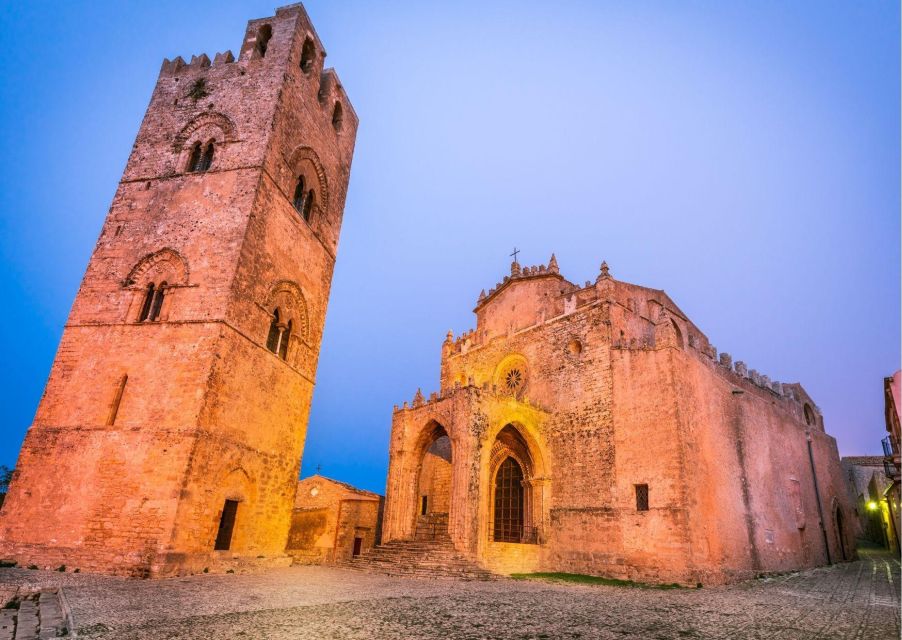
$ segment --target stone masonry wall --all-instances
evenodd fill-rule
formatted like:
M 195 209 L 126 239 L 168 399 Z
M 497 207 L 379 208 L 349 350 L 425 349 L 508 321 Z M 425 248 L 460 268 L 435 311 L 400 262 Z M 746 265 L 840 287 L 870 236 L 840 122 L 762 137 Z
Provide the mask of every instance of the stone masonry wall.
M 727 582 L 771 571 L 785 571 L 827 563 L 826 539 L 832 561 L 851 559 L 854 553 L 851 529 L 836 524 L 850 515 L 834 440 L 824 433 L 822 415 L 800 385 L 778 383 L 719 352 L 664 292 L 613 280 L 605 263 L 596 281 L 579 288 L 559 276 L 554 256 L 547 267 L 511 267 L 511 275 L 477 302 L 477 327 L 455 339 L 450 333 L 442 347 L 441 389 L 427 397 L 420 393 L 394 412 L 386 509 L 386 539 L 410 537 L 417 501 L 417 474 L 429 464 L 425 451 L 438 435 L 448 433 L 453 447 L 449 533 L 456 546 L 496 572 L 543 570 L 598 574 L 635 580 L 689 584 Z M 513 456 L 524 471 L 524 541 L 511 543 L 492 541 L 494 471 L 505 456 Z M 822 531 L 814 482 L 816 478 L 824 518 Z M 647 510 L 638 500 L 647 487 Z
M 165 61 L 119 186 L 72 309 L 35 421 L 28 433 L 0 520 L 0 556 L 41 564 L 58 562 L 93 570 L 142 575 L 189 573 L 233 557 L 276 557 L 283 554 L 304 440 L 357 126 L 356 116 L 334 71 L 322 69 L 325 52 L 301 5 L 292 5 L 249 24 L 237 60 L 229 53 Z M 265 348 L 274 307 L 281 306 L 294 323 L 285 360 Z M 226 499 L 239 501 L 230 551 L 212 551 Z M 290 202 L 298 174 L 314 189 L 316 204 L 306 222 Z M 148 284 L 165 285 L 165 299 L 157 320 L 139 322 Z M 216 148 L 209 170 L 192 173 L 187 165 L 195 143 Z M 301 52 L 306 42 L 314 57 L 301 68 Z

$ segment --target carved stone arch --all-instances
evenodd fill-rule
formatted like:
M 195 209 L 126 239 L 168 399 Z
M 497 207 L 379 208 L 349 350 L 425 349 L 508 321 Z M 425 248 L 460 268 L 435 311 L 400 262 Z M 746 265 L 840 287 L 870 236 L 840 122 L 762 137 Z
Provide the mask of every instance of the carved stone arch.
M 489 468 L 494 471 L 491 467 L 491 456 L 495 449 L 495 443 L 500 442 L 517 453 L 519 463 L 527 465 L 523 469 L 529 476 L 540 477 L 545 477 L 549 475 L 549 464 L 548 449 L 543 437 L 539 434 L 535 428 L 530 428 L 531 420 L 524 415 L 516 413 L 507 413 L 504 419 L 498 421 L 492 429 L 486 434 L 484 443 L 487 447 L 490 442 L 492 447 L 489 451 Z M 517 446 L 511 447 L 505 443 L 504 432 L 513 431 L 524 447 L 522 449 Z
M 178 252 L 170 248 L 164 248 L 142 258 L 131 270 L 123 284 L 127 287 L 134 286 L 143 286 L 149 282 L 158 280 L 167 282 L 169 286 L 180 285 L 187 285 L 189 281 L 189 270 L 187 262 Z
M 227 477 L 230 476 L 239 474 L 243 475 L 246 481 L 252 481 L 251 475 L 241 466 L 239 465 L 234 467 L 227 473 Z
M 443 423 L 434 417 L 431 417 L 423 422 L 414 441 L 414 449 L 415 455 L 421 458 L 427 451 L 435 440 L 443 436 L 447 436 L 451 444 L 451 457 L 454 458 L 455 443 L 450 433 Z
M 328 179 L 323 165 L 315 151 L 309 146 L 300 145 L 294 149 L 287 159 L 287 164 L 290 169 L 292 178 L 291 189 L 285 191 L 291 195 L 294 189 L 294 181 L 300 175 L 305 175 L 308 180 L 316 179 L 316 193 L 317 197 L 315 205 L 322 212 L 328 211 L 329 199 Z
M 413 441 L 413 468 L 415 481 L 414 529 L 416 530 L 416 519 L 422 517 L 439 518 L 430 522 L 431 531 L 447 531 L 449 514 L 452 510 L 451 498 L 454 473 L 455 445 L 448 431 L 434 416 L 421 423 Z
M 287 280 L 283 280 L 276 283 L 271 290 L 267 302 L 267 310 L 271 312 L 276 308 L 280 309 L 281 321 L 285 323 L 292 322 L 292 334 L 305 343 L 309 342 L 309 310 L 307 302 L 302 290 L 297 283 Z
M 525 478 L 529 479 L 534 476 L 534 466 L 531 460 L 528 456 L 524 456 L 523 452 L 515 450 L 506 444 L 496 439 L 493 445 L 490 453 L 489 468 L 489 478 L 494 479 L 501 463 L 509 457 L 514 459 L 520 466 L 523 471 Z
M 220 130 L 222 134 L 222 139 L 218 142 L 229 142 L 234 141 L 237 137 L 237 130 L 232 120 L 222 113 L 216 112 L 205 112 L 194 118 L 185 125 L 175 137 L 173 141 L 173 149 L 176 153 L 180 153 L 184 149 L 185 145 L 194 135 L 196 131 L 209 126 L 214 127 Z

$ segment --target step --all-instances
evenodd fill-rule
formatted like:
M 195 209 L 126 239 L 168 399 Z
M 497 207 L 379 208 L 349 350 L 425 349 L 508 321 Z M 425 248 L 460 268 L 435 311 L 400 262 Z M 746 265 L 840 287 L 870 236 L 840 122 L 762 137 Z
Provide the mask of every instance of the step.
M 434 578 L 451 577 L 467 580 L 490 580 L 495 578 L 494 574 L 484 569 L 456 550 L 448 537 L 442 540 L 396 540 L 376 547 L 357 557 L 341 562 L 340 566 L 356 570 L 377 572 L 391 575 Z

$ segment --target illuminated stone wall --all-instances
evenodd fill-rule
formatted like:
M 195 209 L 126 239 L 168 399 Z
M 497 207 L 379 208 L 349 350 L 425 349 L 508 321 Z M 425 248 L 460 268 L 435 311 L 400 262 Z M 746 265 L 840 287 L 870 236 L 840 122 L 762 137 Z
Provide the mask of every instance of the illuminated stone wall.
M 324 50 L 302 6 L 290 5 L 273 16 L 249 22 L 238 58 L 229 52 L 164 62 L 131 154 L 72 309 L 34 423 L 27 433 L 7 500 L 0 515 L 0 556 L 21 562 L 145 576 L 193 572 L 238 558 L 284 558 L 358 121 L 333 69 L 323 70 Z M 293 328 L 281 358 L 266 347 L 275 308 Z M 213 551 L 226 499 L 238 502 L 229 551 Z M 294 188 L 301 174 L 315 197 L 307 221 L 293 207 Z M 165 293 L 155 318 L 145 319 L 144 299 L 151 284 Z M 213 142 L 213 163 L 204 171 L 193 170 L 195 144 L 204 150 Z
M 425 396 L 421 392 L 394 412 L 384 531 L 385 540 L 410 538 L 416 528 L 417 479 L 432 441 L 446 432 L 452 445 L 449 533 L 457 548 L 496 571 L 561 571 L 684 584 L 727 582 L 765 572 L 814 566 L 826 563 L 825 533 L 831 561 L 854 555 L 852 529 L 837 530 L 837 520 L 851 518 L 835 443 L 824 431 L 822 416 L 800 385 L 775 382 L 718 351 L 663 291 L 620 282 L 604 264 L 595 281 L 579 286 L 562 278 L 554 255 L 548 266 L 523 267 L 515 262 L 502 282 L 478 297 L 476 328 L 456 338 L 450 334 L 442 347 L 441 390 Z M 523 470 L 521 520 L 514 523 L 521 539 L 511 542 L 496 494 L 497 469 L 509 457 Z M 816 476 L 825 528 L 822 532 L 815 489 Z M 647 508 L 639 502 L 647 487 Z

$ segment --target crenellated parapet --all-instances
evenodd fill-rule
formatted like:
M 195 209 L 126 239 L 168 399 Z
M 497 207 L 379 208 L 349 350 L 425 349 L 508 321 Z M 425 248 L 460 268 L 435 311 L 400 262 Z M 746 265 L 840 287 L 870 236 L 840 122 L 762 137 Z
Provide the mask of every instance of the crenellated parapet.
M 393 407 L 393 413 L 405 412 L 430 407 L 453 398 L 466 394 L 474 394 L 478 397 L 495 397 L 510 400 L 511 394 L 498 386 L 487 381 L 477 385 L 473 377 L 469 377 L 466 383 L 456 382 L 446 390 L 430 392 L 427 397 L 419 387 L 410 401 L 404 401 L 399 407 L 396 403 Z M 525 405 L 530 405 L 529 401 L 525 398 L 520 401 Z
M 517 281 L 527 280 L 532 278 L 554 276 L 562 279 L 556 257 L 553 252 L 547 266 L 543 264 L 531 266 L 521 266 L 516 259 L 511 263 L 509 275 L 504 276 L 502 280 L 493 287 L 489 289 L 488 293 L 483 289 L 480 294 L 477 301 L 477 309 L 489 301 L 509 285 Z
M 235 76 L 272 75 L 273 70 L 279 69 L 279 77 L 286 62 L 299 69 L 302 76 L 318 79 L 317 94 L 319 104 L 325 115 L 339 130 L 346 118 L 356 127 L 357 117 L 334 68 L 324 68 L 326 52 L 302 4 L 294 4 L 277 9 L 274 16 L 250 21 L 237 58 L 230 50 L 218 53 L 212 59 L 205 53 L 193 55 L 187 64 L 182 56 L 162 60 L 158 82 L 174 82 L 189 86 L 189 96 L 196 101 L 208 95 L 204 84 L 209 81 L 231 78 Z

